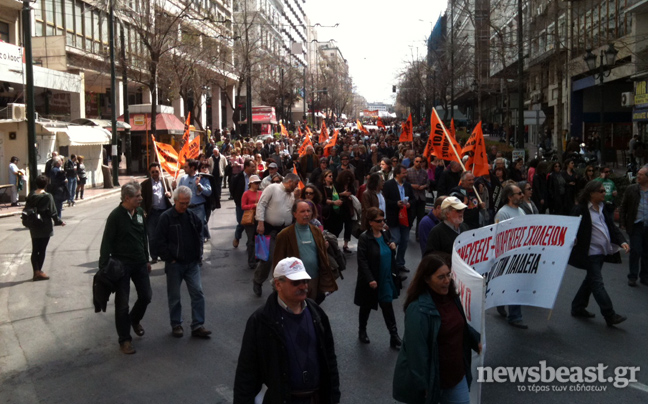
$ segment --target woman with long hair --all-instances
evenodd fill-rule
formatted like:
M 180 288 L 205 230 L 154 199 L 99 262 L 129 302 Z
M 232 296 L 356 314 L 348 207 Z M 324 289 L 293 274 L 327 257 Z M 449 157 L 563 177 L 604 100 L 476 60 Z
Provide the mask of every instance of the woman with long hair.
M 362 194 L 361 203 L 361 227 L 363 231 L 369 229 L 369 224 L 366 215 L 369 208 L 374 207 L 381 209 L 384 213 L 386 210 L 386 203 L 381 191 L 383 187 L 384 183 L 382 175 L 379 173 L 374 173 L 369 176 L 367 183 L 366 191 Z
M 343 251 L 349 255 L 352 251 L 348 248 L 348 244 L 351 239 L 352 233 L 352 227 L 353 223 L 352 219 L 354 208 L 351 196 L 354 196 L 356 192 L 355 183 L 355 178 L 354 173 L 348 170 L 343 170 L 338 175 L 336 183 L 340 198 L 343 202 L 340 211 L 342 220 L 344 227 L 344 240 Z
M 84 160 L 84 156 L 80 155 L 77 158 L 77 165 L 78 163 L 77 169 L 78 181 L 76 191 L 75 199 L 78 200 L 80 195 L 80 199 L 83 200 L 84 198 L 84 191 L 85 185 L 87 181 L 87 177 L 86 168 L 83 162 Z
M 590 165 L 589 165 L 587 166 L 586 166 L 583 174 L 580 178 L 577 185 L 577 195 L 583 189 L 587 183 L 599 177 L 595 175 L 595 171 L 596 171 L 594 167 Z
M 396 245 L 391 240 L 388 232 L 384 230 L 385 218 L 384 212 L 373 206 L 367 210 L 367 219 L 370 227 L 361 234 L 358 243 L 358 249 L 357 260 L 358 264 L 357 279 L 354 298 L 354 303 L 360 307 L 359 316 L 359 341 L 365 344 L 370 343 L 367 333 L 366 328 L 371 310 L 376 310 L 380 306 L 386 326 L 390 335 L 390 347 L 399 348 L 402 342 L 398 334 L 392 302 L 400 294 L 396 283 L 400 284 L 395 258 Z
M 335 185 L 332 171 L 328 169 L 323 171 L 321 178 L 320 190 L 322 195 L 323 206 L 322 213 L 324 229 L 338 237 L 343 227 L 341 212 L 343 202 L 340 197 Z
M 571 159 L 567 159 L 564 163 L 564 170 L 562 174 L 564 175 L 566 185 L 565 190 L 565 194 L 563 210 L 563 215 L 570 215 L 572 210 L 576 203 L 576 198 L 578 194 L 577 184 L 578 184 L 580 176 L 576 173 L 575 168 L 575 162 Z
M 307 200 L 312 202 L 316 208 L 314 216 L 321 224 L 322 220 L 322 195 L 318 189 L 313 184 L 307 184 L 301 191 L 301 196 L 300 194 L 301 199 Z
M 393 397 L 398 401 L 408 403 L 444 403 L 448 402 L 469 403 L 469 387 L 472 379 L 471 370 L 471 350 L 481 353 L 480 335 L 468 324 L 449 267 L 439 256 L 428 255 L 423 257 L 408 289 L 405 304 L 405 327 L 403 343 L 396 365 L 393 382 Z
M 257 175 L 251 175 L 249 179 L 249 189 L 243 193 L 241 201 L 241 207 L 245 213 L 245 211 L 255 211 L 261 194 L 259 187 L 261 180 Z M 256 220 L 253 220 L 253 224 L 243 226 L 247 237 L 246 247 L 248 256 L 248 265 L 249 269 L 254 269 L 256 266 L 255 249 L 255 234 L 257 226 Z
M 566 182 L 564 177 L 561 172 L 561 164 L 557 161 L 552 164 L 552 169 L 548 177 L 548 188 L 549 204 L 548 206 L 552 214 L 562 214 L 564 206 L 564 202 L 566 190 Z
M 256 154 L 255 157 L 255 161 L 257 168 L 257 172 L 259 173 L 263 173 L 266 169 L 266 163 L 264 162 L 261 154 Z
M 517 183 L 517 185 L 523 193 L 523 198 L 520 207 L 524 211 L 526 215 L 535 214 L 539 214 L 539 210 L 535 204 L 532 199 L 533 189 L 531 184 L 527 181 L 521 181 Z
M 531 198 L 537 207 L 540 213 L 544 214 L 546 210 L 549 201 L 547 172 L 548 168 L 548 163 L 543 161 L 538 163 L 533 179 L 532 186 L 532 190 L 533 190 Z

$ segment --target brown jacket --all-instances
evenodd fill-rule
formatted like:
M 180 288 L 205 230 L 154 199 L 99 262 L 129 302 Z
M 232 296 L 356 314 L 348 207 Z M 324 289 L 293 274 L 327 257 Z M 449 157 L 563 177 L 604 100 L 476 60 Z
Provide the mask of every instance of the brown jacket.
M 311 224 L 309 224 L 316 245 L 319 265 L 319 277 L 309 283 L 309 297 L 312 298 L 316 297 L 318 293 L 333 292 L 338 289 L 334 276 L 329 263 L 327 251 L 324 238 L 321 231 L 316 227 Z M 284 229 L 277 235 L 273 257 L 273 269 L 280 260 L 289 257 L 300 257 L 295 228 L 294 224 Z
M 379 201 L 377 195 L 375 191 L 367 190 L 362 194 L 361 203 L 362 210 L 361 211 L 361 225 L 363 232 L 369 228 L 368 223 L 366 219 L 366 214 L 368 209 L 372 207 L 379 207 Z

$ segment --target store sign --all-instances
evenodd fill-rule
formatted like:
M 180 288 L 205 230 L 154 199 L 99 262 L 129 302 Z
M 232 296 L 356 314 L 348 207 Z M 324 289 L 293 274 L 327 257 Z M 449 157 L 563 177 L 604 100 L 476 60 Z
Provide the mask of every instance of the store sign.
M 0 42 L 0 64 L 7 67 L 7 68 L 22 71 L 23 59 L 24 59 L 23 52 L 23 48 L 9 43 L 4 42 Z
M 141 126 L 145 125 L 146 121 L 146 116 L 142 114 L 138 114 L 133 116 L 133 121 L 134 125 Z
M 648 109 L 634 109 L 633 112 L 633 122 L 646 121 L 648 121 Z
M 635 92 L 634 102 L 636 106 L 640 107 L 644 107 L 648 106 L 648 98 L 647 85 L 647 81 L 641 81 L 636 83 Z

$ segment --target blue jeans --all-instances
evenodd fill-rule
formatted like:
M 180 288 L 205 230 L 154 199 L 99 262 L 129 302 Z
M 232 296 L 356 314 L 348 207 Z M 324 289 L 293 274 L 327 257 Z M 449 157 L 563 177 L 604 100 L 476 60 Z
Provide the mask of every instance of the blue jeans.
M 119 281 L 116 287 L 115 296 L 115 322 L 120 344 L 123 342 L 132 340 L 130 333 L 131 324 L 139 324 L 144 315 L 152 297 L 152 292 L 149 275 L 146 263 L 140 264 L 133 264 L 123 263 L 125 274 Z M 137 299 L 132 309 L 129 314 L 129 304 L 130 282 L 132 280 L 137 292 Z
M 171 327 L 182 325 L 182 317 L 181 294 L 180 288 L 183 280 L 186 282 L 191 301 L 192 313 L 192 318 L 191 329 L 195 330 L 204 324 L 205 302 L 201 282 L 200 268 L 197 261 L 188 264 L 176 263 L 165 263 L 165 270 L 167 281 L 167 293 Z
M 209 232 L 207 226 L 205 209 L 205 205 L 203 204 L 202 204 L 197 206 L 189 208 L 189 210 L 190 210 L 197 215 L 203 225 L 203 230 L 201 235 L 203 239 L 207 239 L 211 237 L 209 237 Z
M 241 206 L 237 205 L 236 206 L 236 217 L 237 225 L 235 231 L 235 239 L 238 240 L 242 239 L 242 235 L 244 230 L 244 226 L 241 225 L 241 222 L 243 215 L 244 212 Z
M 594 255 L 589 257 L 589 267 L 585 278 L 572 302 L 572 311 L 578 311 L 584 309 L 588 306 L 590 295 L 593 295 L 600 308 L 601 314 L 606 318 L 612 317 L 615 313 L 611 300 L 604 286 L 602 274 L 602 268 L 604 261 L 604 255 Z
M 451 388 L 441 390 L 440 404 L 470 404 L 469 388 L 465 375 L 462 380 L 455 386 Z
M 628 279 L 633 280 L 637 280 L 638 276 L 644 282 L 648 281 L 648 226 L 644 226 L 643 223 L 634 223 L 630 237 L 630 248 L 629 271 Z
M 508 315 L 507 319 L 509 323 L 519 322 L 522 321 L 522 313 L 521 306 L 519 305 L 509 305 L 508 308 Z
M 397 267 L 405 267 L 405 255 L 408 245 L 409 239 L 410 227 L 400 225 L 397 227 L 390 228 L 390 232 L 392 237 L 392 241 L 397 245 L 396 262 Z
M 68 195 L 69 193 L 68 201 L 70 202 L 74 202 L 77 185 L 77 177 L 69 177 L 67 178 L 68 182 Z

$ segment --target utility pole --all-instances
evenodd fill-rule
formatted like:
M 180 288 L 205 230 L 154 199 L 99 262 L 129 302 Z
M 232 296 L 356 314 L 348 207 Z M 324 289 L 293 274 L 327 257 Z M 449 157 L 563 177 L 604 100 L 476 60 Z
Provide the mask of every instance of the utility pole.
M 524 83 L 523 79 L 524 71 L 524 63 L 523 30 L 523 7 L 522 0 L 517 1 L 518 14 L 517 19 L 518 27 L 517 34 L 518 56 L 518 116 L 516 130 L 516 147 L 520 149 L 524 149 L 524 100 L 523 96 L 524 90 Z
M 250 26 L 248 23 L 247 0 L 244 0 L 244 12 L 245 34 L 246 66 L 246 120 L 247 124 L 246 127 L 248 137 L 253 137 L 253 125 L 252 102 L 252 91 L 251 70 L 250 53 L 249 32 Z
M 120 23 L 120 46 L 121 44 L 120 54 L 122 69 L 123 91 L 124 115 L 124 121 L 126 124 L 130 124 L 130 118 L 128 102 L 127 66 L 126 62 L 125 41 L 125 37 L 123 23 Z M 124 134 L 126 146 L 125 147 L 127 166 L 127 172 L 130 176 L 132 172 L 132 147 L 130 133 L 130 129 L 125 129 Z
M 454 46 L 454 0 L 451 3 L 451 14 L 450 12 L 451 18 L 451 37 L 450 39 L 451 65 L 450 71 L 451 75 L 450 82 L 451 90 L 450 88 L 451 93 L 450 112 L 451 119 L 454 118 L 454 55 L 455 51 Z
M 118 137 L 116 125 L 116 92 L 117 88 L 116 83 L 115 60 L 115 51 L 114 47 L 115 43 L 114 38 L 114 0 L 110 0 L 109 25 L 110 59 L 111 81 L 111 106 L 112 142 L 112 175 L 113 185 L 119 186 L 118 175 L 119 166 L 118 149 Z
M 29 182 L 29 190 L 36 190 L 35 181 L 37 174 L 36 152 L 35 115 L 34 90 L 34 80 L 33 67 L 32 46 L 31 9 L 29 0 L 23 0 L 22 18 L 23 30 L 23 42 L 25 53 L 26 96 L 27 103 L 26 108 L 28 154 Z

